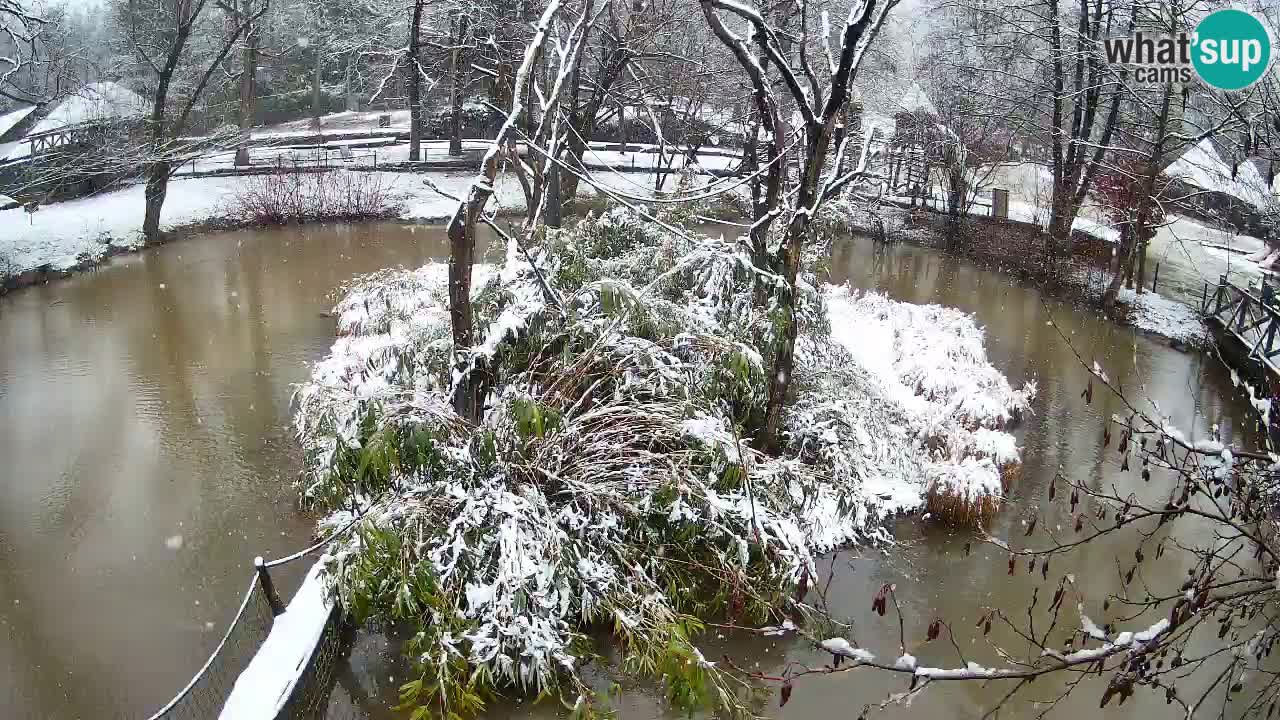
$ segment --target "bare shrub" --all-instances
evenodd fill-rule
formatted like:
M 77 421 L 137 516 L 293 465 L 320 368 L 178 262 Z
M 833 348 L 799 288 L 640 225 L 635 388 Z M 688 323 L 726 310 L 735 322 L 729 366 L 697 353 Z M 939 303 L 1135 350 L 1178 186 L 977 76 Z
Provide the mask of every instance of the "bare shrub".
M 0 294 L 4 294 L 6 286 L 10 280 L 18 274 L 18 264 L 5 252 L 0 252 Z
M 400 211 L 402 198 L 392 191 L 394 185 L 379 174 L 336 170 L 319 172 L 281 172 L 250 177 L 231 200 L 228 215 L 231 219 L 248 224 L 268 225 L 299 222 L 334 221 L 392 217 Z

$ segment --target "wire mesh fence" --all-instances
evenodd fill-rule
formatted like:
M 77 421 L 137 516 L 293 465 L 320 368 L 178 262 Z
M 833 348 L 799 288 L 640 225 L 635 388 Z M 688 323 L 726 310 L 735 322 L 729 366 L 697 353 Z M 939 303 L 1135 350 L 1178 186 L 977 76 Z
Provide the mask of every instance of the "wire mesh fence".
M 344 647 L 350 638 L 346 636 L 346 629 L 341 622 L 329 622 L 308 666 L 299 680 L 280 717 L 295 720 L 319 720 L 324 717 L 328 705 L 329 695 L 336 681 L 337 667 L 342 658 Z
M 167 703 L 150 716 L 147 720 L 205 720 L 218 717 L 239 678 L 270 633 L 276 616 L 283 610 L 270 579 L 269 569 L 306 559 L 322 551 L 353 528 L 362 517 L 357 515 L 348 525 L 313 545 L 287 556 L 267 562 L 257 559 L 236 612 L 218 644 L 188 684 Z M 340 609 L 336 609 L 280 717 L 299 718 L 319 718 L 323 713 L 329 690 L 332 686 L 335 666 L 342 653 L 344 640 L 343 623 L 332 621 L 340 616 Z
M 150 720 L 204 720 L 217 717 L 233 686 L 269 633 L 273 622 L 273 612 L 254 575 L 243 595 L 236 614 L 209 658 L 188 684 L 170 702 L 150 716 Z

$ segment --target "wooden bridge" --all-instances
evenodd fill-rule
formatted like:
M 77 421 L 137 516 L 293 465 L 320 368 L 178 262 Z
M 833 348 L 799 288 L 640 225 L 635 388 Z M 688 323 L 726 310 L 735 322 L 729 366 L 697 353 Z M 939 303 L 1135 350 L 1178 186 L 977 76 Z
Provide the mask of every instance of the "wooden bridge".
M 1201 307 L 1201 316 L 1217 337 L 1224 359 L 1238 371 L 1265 388 L 1267 397 L 1274 397 L 1280 389 L 1280 310 L 1275 287 L 1263 282 L 1260 287 L 1240 287 L 1223 276 L 1215 287 L 1206 282 Z
M 30 145 L 30 154 L 32 158 L 66 147 L 90 147 L 100 142 L 109 128 L 110 123 L 96 122 L 65 127 L 27 136 L 21 141 Z

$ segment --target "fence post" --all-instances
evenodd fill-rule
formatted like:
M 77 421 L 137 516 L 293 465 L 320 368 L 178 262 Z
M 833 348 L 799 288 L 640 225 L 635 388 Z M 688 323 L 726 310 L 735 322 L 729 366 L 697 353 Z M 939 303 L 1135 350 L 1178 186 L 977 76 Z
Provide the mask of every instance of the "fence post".
M 1154 270 L 1151 289 L 1151 292 L 1155 293 L 1159 274 L 1160 264 L 1158 261 Z
M 285 612 L 285 607 L 278 594 L 271 579 L 264 561 L 261 556 L 254 557 L 254 563 L 258 577 L 260 587 L 265 595 L 274 616 L 279 616 Z

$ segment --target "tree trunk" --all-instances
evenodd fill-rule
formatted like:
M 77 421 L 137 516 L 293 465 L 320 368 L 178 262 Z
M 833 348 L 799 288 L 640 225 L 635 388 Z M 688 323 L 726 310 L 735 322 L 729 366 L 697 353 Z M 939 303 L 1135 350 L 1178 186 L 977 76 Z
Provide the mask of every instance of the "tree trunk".
M 1135 279 L 1135 288 L 1137 293 L 1141 294 L 1144 290 L 1147 247 L 1147 238 L 1144 233 L 1144 236 L 1137 238 L 1137 258 L 1136 262 L 1137 266 Z
M 835 128 L 832 142 L 832 146 L 840 162 L 833 170 L 834 173 L 837 177 L 842 172 L 845 158 L 840 156 L 840 150 L 848 134 L 848 107 L 842 108 L 839 114 L 839 120 Z
M 629 123 L 626 116 L 626 108 L 620 97 L 618 101 L 619 123 L 619 133 L 621 145 L 621 152 L 626 153 L 629 151 L 628 145 L 629 143 Z
M 1071 197 L 1072 191 L 1070 187 L 1064 185 L 1059 193 L 1059 188 L 1055 187 L 1048 229 L 1048 241 L 1050 246 L 1047 254 L 1051 257 L 1055 256 L 1060 252 L 1070 252 L 1072 231 L 1072 226 L 1079 209 Z
M 1167 139 L 1171 101 L 1174 93 L 1173 84 L 1166 84 L 1151 150 L 1147 159 L 1139 192 L 1138 205 L 1133 231 L 1132 247 L 1145 249 L 1145 240 L 1149 231 L 1156 178 L 1160 171 L 1160 161 L 1164 153 L 1164 145 Z M 1123 279 L 1124 272 L 1117 272 L 1113 277 L 1103 297 L 1103 308 L 1108 311 L 1113 310 L 1118 300 L 1118 295 Z
M 312 108 L 312 128 L 318 135 L 321 131 L 321 118 L 324 112 L 321 106 L 322 98 L 322 80 L 323 58 L 320 47 L 316 45 L 315 52 L 312 83 L 313 83 L 311 104 Z
M 595 133 L 597 117 L 605 100 L 630 60 L 630 51 L 619 45 L 618 38 L 609 36 L 614 45 L 606 61 L 593 79 L 593 89 L 589 100 L 585 103 L 579 103 L 578 67 L 574 69 L 574 81 L 570 82 L 569 95 L 570 101 L 568 109 L 572 131 L 567 134 L 566 152 L 562 157 L 571 167 L 580 166 L 585 152 Z M 579 180 L 577 173 L 566 173 L 562 179 L 562 200 L 570 203 L 576 196 Z
M 454 218 L 448 228 L 450 255 L 448 268 L 449 284 L 448 288 L 450 316 L 455 353 L 460 353 L 474 344 L 473 322 L 470 297 L 474 256 L 476 219 L 465 206 Z M 454 406 L 457 413 L 462 417 L 474 420 L 479 420 L 481 398 L 477 397 L 479 384 L 473 377 L 455 389 Z
M 355 61 L 356 55 L 354 52 L 349 54 L 345 74 L 345 105 L 344 109 L 348 112 L 356 112 L 359 108 L 359 103 L 354 90 Z
M 794 349 L 798 334 L 796 307 L 798 291 L 798 277 L 803 246 L 809 234 L 810 217 L 808 213 L 796 213 L 788 228 L 780 264 L 787 284 L 778 297 L 782 318 L 781 338 L 774 355 L 762 443 L 768 451 L 777 452 L 782 411 L 794 370 Z M 807 129 L 804 167 L 800 180 L 796 202 L 798 208 L 814 207 L 826 152 L 829 147 L 831 118 L 825 126 Z
M 549 168 L 546 189 L 546 205 L 545 224 L 552 228 L 560 228 L 562 223 L 562 197 L 560 185 L 560 169 L 557 163 L 552 162 Z
M 247 134 L 253 124 L 256 93 L 256 71 L 258 34 L 255 27 L 251 26 L 246 29 L 241 50 L 241 75 L 238 90 L 238 125 L 247 142 Z M 237 25 L 244 22 L 253 14 L 250 0 L 243 0 L 236 14 Z M 243 145 L 236 150 L 234 164 L 246 166 L 250 163 L 248 146 Z
M 454 38 L 454 48 L 451 54 L 451 80 L 450 103 L 451 121 L 449 151 L 450 156 L 458 157 L 462 155 L 462 130 L 461 99 L 465 76 L 465 60 L 461 47 L 468 30 L 468 17 L 464 15 L 457 15 L 456 34 Z
M 420 26 L 424 0 L 414 0 L 408 43 L 408 48 L 406 60 L 408 72 L 408 88 L 410 119 L 410 140 L 409 161 L 414 162 L 421 161 L 421 75 L 419 67 L 420 55 Z
M 155 161 L 148 164 L 146 173 L 145 196 L 145 209 L 143 229 L 144 238 L 148 244 L 161 240 L 160 224 L 161 214 L 167 193 L 167 186 L 170 175 L 170 169 L 168 163 L 160 161 Z

